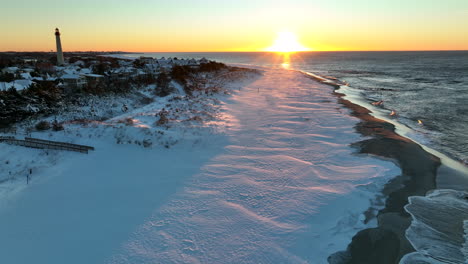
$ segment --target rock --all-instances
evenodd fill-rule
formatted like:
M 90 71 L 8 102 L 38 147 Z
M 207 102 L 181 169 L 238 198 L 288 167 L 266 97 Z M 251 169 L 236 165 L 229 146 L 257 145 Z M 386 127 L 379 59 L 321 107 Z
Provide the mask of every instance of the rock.
M 352 241 L 348 249 L 348 253 L 351 258 L 343 263 L 356 264 L 373 264 L 377 263 L 382 264 L 394 264 L 399 262 L 399 256 L 400 240 L 397 234 L 389 230 L 378 228 L 369 229 L 363 230 L 353 237 Z

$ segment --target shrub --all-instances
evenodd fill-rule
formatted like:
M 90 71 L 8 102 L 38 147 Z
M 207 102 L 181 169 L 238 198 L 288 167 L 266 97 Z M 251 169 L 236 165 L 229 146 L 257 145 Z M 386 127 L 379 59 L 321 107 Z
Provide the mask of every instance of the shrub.
M 153 143 L 152 142 L 150 139 L 146 139 L 144 140 L 143 141 L 143 145 L 146 149 L 147 148 L 151 147 Z
M 181 66 L 177 65 L 173 67 L 170 73 L 170 77 L 174 80 L 178 82 L 183 85 L 184 85 L 187 83 L 187 79 L 193 71 L 194 70 L 187 66 Z
M 50 129 L 51 127 L 50 123 L 47 121 L 41 121 L 35 125 L 35 128 L 40 131 L 42 131 Z
M 123 120 L 119 121 L 119 123 L 122 123 L 126 125 L 127 126 L 133 126 L 134 124 L 134 120 L 131 118 L 126 118 Z
M 139 59 L 137 59 L 133 61 L 133 66 L 137 68 L 140 68 L 144 66 L 146 64 Z
M 61 100 L 62 98 L 62 91 L 61 89 L 57 87 L 56 83 L 48 81 L 43 81 L 39 83 L 33 83 L 28 89 L 23 91 L 23 95 L 29 96 L 36 97 L 40 99 L 43 99 L 47 105 L 51 106 L 55 104 Z
M 171 92 L 169 85 L 170 80 L 167 74 L 163 72 L 159 74 L 156 80 L 156 84 L 157 86 L 155 91 L 157 96 L 164 97 L 170 94 Z
M 0 81 L 3 82 L 13 82 L 11 81 L 15 80 L 15 75 L 11 73 L 0 73 Z
M 58 121 L 54 121 L 52 125 L 53 132 L 54 131 L 60 131 L 64 130 L 64 128 L 62 124 L 57 122 Z
M 185 92 L 188 96 L 192 96 L 194 91 L 196 90 L 196 87 L 193 85 L 192 85 L 187 84 L 183 86 Z
M 223 69 L 227 67 L 225 64 L 212 61 L 205 63 L 200 64 L 199 69 L 200 72 L 206 72 L 217 71 Z
M 139 100 L 141 104 L 146 105 L 154 102 L 154 99 L 150 97 L 145 96 L 143 97 Z
M 160 118 L 159 119 L 156 123 L 156 125 L 161 126 L 167 124 L 169 121 L 166 115 L 167 115 L 167 111 L 165 111 L 164 109 L 158 114 Z

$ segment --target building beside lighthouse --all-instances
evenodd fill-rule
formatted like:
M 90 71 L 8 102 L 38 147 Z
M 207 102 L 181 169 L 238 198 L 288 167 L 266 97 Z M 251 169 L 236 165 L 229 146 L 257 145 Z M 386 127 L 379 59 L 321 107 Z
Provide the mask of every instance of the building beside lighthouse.
M 57 55 L 57 65 L 63 65 L 64 63 L 64 59 L 61 42 L 59 29 L 57 27 L 55 30 L 56 41 Z

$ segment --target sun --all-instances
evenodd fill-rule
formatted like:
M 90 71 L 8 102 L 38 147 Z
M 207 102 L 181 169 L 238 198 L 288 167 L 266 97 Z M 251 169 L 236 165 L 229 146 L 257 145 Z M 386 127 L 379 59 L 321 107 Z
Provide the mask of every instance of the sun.
M 286 31 L 283 31 L 278 33 L 277 38 L 273 44 L 272 46 L 267 48 L 266 51 L 275 52 L 281 52 L 285 53 L 303 51 L 310 51 L 311 49 L 304 46 L 298 41 L 297 37 L 294 33 Z

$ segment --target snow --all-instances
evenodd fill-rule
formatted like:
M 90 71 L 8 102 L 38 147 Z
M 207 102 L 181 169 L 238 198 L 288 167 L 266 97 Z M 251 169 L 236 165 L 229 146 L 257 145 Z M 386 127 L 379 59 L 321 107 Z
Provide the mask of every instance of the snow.
M 79 71 L 80 74 L 91 74 L 92 73 L 91 69 L 87 68 L 81 68 Z
M 328 255 L 345 248 L 357 231 L 373 224 L 364 224 L 363 214 L 385 182 L 400 172 L 394 163 L 356 154 L 349 144 L 364 139 L 353 131 L 358 119 L 348 116 L 349 111 L 339 106 L 329 87 L 311 80 L 301 73 L 277 69 L 263 69 L 263 76 L 254 81 L 228 82 L 224 85 L 231 96 L 201 96 L 189 99 L 179 94 L 133 109 L 109 120 L 89 123 L 86 127 L 76 124 L 67 125 L 65 131 L 51 134 L 37 133 L 32 136 L 64 140 L 76 134 L 76 143 L 94 146 L 96 150 L 88 155 L 23 149 L 14 146 L 2 147 L 0 158 L 22 156 L 19 165 L 36 160 L 32 182 L 27 187 L 23 179 L 1 184 L 0 223 L 2 262 L 9 263 L 290 263 L 325 263 Z M 153 142 L 152 147 L 144 148 L 135 144 L 114 144 L 118 141 L 128 143 L 147 139 Z M 169 123 L 158 126 L 157 119 L 166 110 Z
M 79 75 L 73 74 L 65 74 L 60 77 L 62 79 L 79 79 L 80 77 Z
M 27 73 L 22 73 L 20 74 L 22 78 L 22 79 L 31 80 L 32 80 L 32 77 L 29 72 L 25 72 Z
M 7 82 L 0 82 L 0 90 L 7 90 L 9 87 L 9 83 Z
M 30 80 L 23 79 L 19 79 L 11 82 L 0 82 L 0 90 L 7 90 L 11 88 L 13 88 L 19 91 L 22 90 L 29 88 L 29 87 L 33 82 Z
M 95 78 L 99 78 L 104 77 L 104 75 L 94 74 L 81 74 L 82 76 Z

